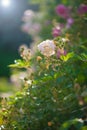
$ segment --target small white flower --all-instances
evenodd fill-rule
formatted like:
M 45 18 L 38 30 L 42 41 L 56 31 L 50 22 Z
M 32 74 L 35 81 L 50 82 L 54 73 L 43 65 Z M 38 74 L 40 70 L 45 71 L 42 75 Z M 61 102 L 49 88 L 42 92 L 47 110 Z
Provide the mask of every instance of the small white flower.
M 61 41 L 66 42 L 66 39 L 64 38 L 61 39 L 63 40 Z
M 24 13 L 24 15 L 31 17 L 33 17 L 35 14 L 33 10 L 26 10 Z
M 44 55 L 48 57 L 55 54 L 55 47 L 56 47 L 53 40 L 48 40 L 41 42 L 38 46 L 39 51 Z
M 31 85 L 32 84 L 32 80 L 27 80 L 27 84 Z
M 23 109 L 21 107 L 19 110 L 20 113 L 24 113 Z
M 75 120 L 78 120 L 76 121 L 83 123 L 84 121 L 80 118 Z
M 4 129 L 4 126 L 2 124 L 0 127 L 0 130 Z

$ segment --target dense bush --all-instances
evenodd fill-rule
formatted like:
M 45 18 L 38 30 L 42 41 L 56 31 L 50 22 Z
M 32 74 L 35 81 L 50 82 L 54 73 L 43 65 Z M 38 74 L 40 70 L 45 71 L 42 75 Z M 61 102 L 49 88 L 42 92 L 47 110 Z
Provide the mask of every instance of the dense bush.
M 24 89 L 19 92 L 14 96 L 9 98 L 10 99 L 5 99 L 1 100 L 2 107 L 1 118 L 0 117 L 1 130 L 60 130 L 86 130 L 87 128 L 87 69 L 87 48 L 86 44 L 87 42 L 86 37 L 87 33 L 86 29 L 87 23 L 87 6 L 85 2 L 81 3 L 80 1 L 74 2 L 70 2 L 62 1 L 62 3 L 57 3 L 59 2 L 50 0 L 50 7 L 49 2 L 45 0 L 43 9 L 40 5 L 40 10 L 44 10 L 45 6 L 46 8 L 45 13 L 35 13 L 29 10 L 25 14 L 23 19 L 26 25 L 21 28 L 29 34 L 31 34 L 34 39 L 33 48 L 31 44 L 31 50 L 25 45 L 21 46 L 19 50 L 21 59 L 15 61 L 15 64 L 10 65 L 10 67 L 17 68 L 21 70 L 21 71 L 25 71 L 26 75 L 23 79 L 24 85 Z M 45 39 L 48 36 L 49 39 L 43 41 L 40 39 Z M 36 26 L 37 24 L 39 28 L 35 28 Z M 35 20 L 37 16 L 38 20 Z M 38 24 L 39 19 L 40 20 L 39 24 Z M 51 15 L 53 11 L 53 15 Z M 40 15 L 41 17 L 38 17 Z M 48 14 L 47 12 L 48 9 Z

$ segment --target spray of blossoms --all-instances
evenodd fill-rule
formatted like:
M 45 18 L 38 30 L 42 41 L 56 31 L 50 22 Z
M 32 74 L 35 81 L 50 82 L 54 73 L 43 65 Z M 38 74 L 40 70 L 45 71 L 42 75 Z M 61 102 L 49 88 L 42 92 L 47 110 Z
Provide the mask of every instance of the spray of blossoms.
M 40 23 L 37 21 L 38 19 L 40 19 L 40 15 L 39 15 L 33 11 L 31 10 L 27 10 L 24 12 L 24 16 L 23 16 L 22 21 L 25 22 L 22 24 L 21 29 L 22 29 L 22 31 L 24 31 L 25 33 L 29 34 L 35 37 L 35 35 L 37 35 L 40 31 L 41 30 L 41 26 Z M 37 19 L 37 20 L 36 19 Z
M 64 45 L 66 41 L 65 37 L 64 39 L 63 37 L 61 41 L 56 42 L 53 40 L 47 40 L 42 42 L 38 45 L 38 49 L 41 53 L 43 55 L 47 57 L 49 57 L 56 54 L 57 56 L 57 58 L 59 58 L 63 55 L 66 55 L 67 53 L 65 49 L 64 50 Z

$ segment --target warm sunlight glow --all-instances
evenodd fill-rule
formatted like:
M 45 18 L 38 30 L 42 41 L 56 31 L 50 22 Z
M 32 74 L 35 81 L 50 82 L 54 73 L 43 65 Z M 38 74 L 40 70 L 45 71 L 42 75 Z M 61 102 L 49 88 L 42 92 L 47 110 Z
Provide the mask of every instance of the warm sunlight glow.
M 10 0 L 2 0 L 2 6 L 7 7 L 10 5 Z

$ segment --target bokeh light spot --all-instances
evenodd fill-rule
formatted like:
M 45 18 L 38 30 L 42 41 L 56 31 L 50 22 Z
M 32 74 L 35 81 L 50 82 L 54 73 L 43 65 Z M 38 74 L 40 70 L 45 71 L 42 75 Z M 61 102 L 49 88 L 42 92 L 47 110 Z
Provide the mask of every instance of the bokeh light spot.
M 7 7 L 10 5 L 10 0 L 2 0 L 2 6 Z

